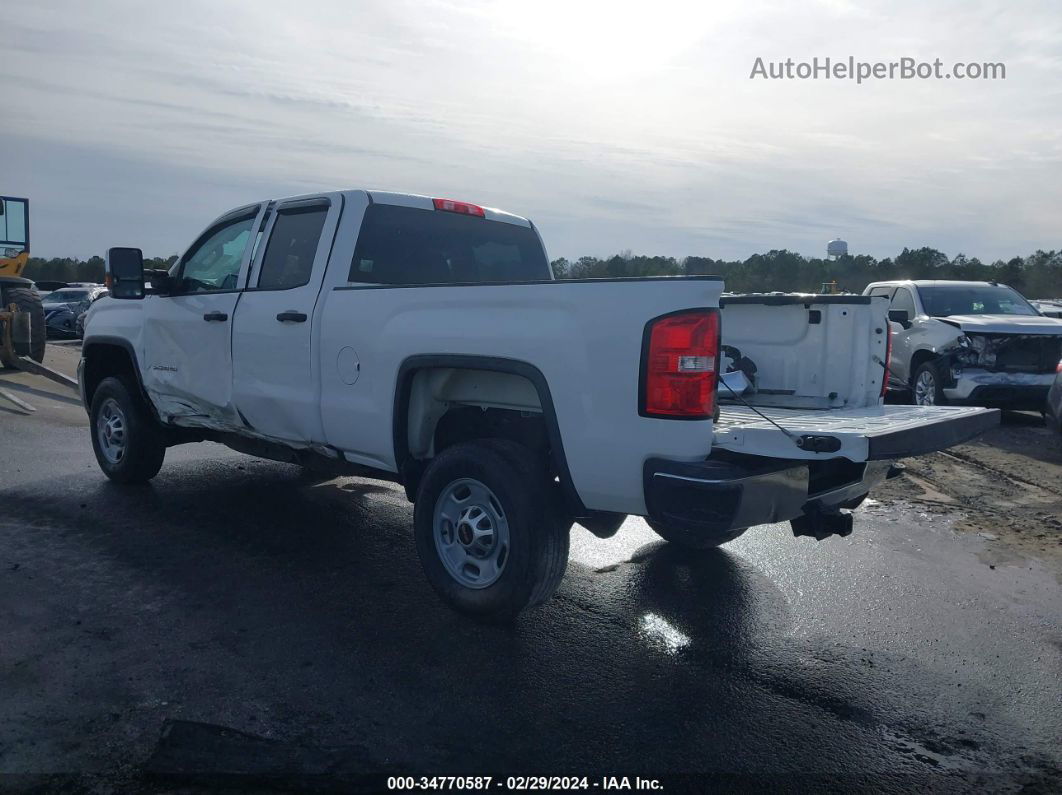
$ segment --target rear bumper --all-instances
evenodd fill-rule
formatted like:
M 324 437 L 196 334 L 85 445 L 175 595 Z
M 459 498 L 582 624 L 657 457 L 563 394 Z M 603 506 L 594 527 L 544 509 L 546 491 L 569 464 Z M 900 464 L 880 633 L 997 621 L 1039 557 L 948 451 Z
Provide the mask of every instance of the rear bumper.
M 645 497 L 649 518 L 684 531 L 706 535 L 725 534 L 733 530 L 794 519 L 810 511 L 835 510 L 857 501 L 886 478 L 891 467 L 889 462 L 851 463 L 765 460 L 761 463 L 750 457 L 742 460 L 713 459 L 697 462 L 681 462 L 658 458 L 648 459 L 644 466 Z

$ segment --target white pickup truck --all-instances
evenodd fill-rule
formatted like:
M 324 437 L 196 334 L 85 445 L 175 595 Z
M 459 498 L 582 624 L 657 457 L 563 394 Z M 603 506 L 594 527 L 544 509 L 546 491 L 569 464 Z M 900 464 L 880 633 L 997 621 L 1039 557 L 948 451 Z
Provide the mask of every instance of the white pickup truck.
M 564 573 L 573 521 L 607 538 L 628 514 L 642 515 L 665 540 L 697 549 L 729 541 L 754 525 L 792 520 L 794 532 L 818 537 L 851 532 L 850 510 L 890 472 L 891 461 L 963 441 L 998 422 L 998 412 L 984 409 L 881 405 L 888 344 L 887 300 L 861 296 L 761 295 L 722 297 L 723 282 L 711 276 L 554 281 L 537 229 L 525 218 L 463 202 L 384 192 L 353 190 L 254 203 L 228 212 L 211 223 L 169 272 L 144 272 L 140 250 L 115 248 L 107 252 L 111 299 L 95 304 L 88 318 L 79 378 L 97 460 L 105 475 L 120 483 L 146 482 L 159 473 L 167 446 L 212 439 L 248 454 L 342 474 L 376 477 L 400 483 L 413 503 L 416 546 L 430 584 L 454 607 L 482 617 L 502 620 L 549 598 Z

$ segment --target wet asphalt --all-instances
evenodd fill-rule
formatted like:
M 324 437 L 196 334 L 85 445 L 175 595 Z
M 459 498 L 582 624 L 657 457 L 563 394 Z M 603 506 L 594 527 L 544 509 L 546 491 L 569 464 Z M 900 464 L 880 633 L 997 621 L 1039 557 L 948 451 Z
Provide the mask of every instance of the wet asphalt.
M 38 408 L 33 417 L 0 407 L 0 789 L 124 791 L 264 785 L 344 789 L 360 773 L 616 775 L 699 774 L 696 785 L 766 789 L 1059 791 L 1062 787 L 1062 596 L 1055 575 L 1032 559 L 990 567 L 981 538 L 953 533 L 946 519 L 875 502 L 858 509 L 853 536 L 822 541 L 793 537 L 786 525 L 758 528 L 719 550 L 694 555 L 667 547 L 637 518 L 606 542 L 575 528 L 568 574 L 554 600 L 508 627 L 481 627 L 440 604 L 420 571 L 410 530 L 412 509 L 396 486 L 351 478 L 312 480 L 295 467 L 254 460 L 209 443 L 172 449 L 160 476 L 148 487 L 121 488 L 107 482 L 95 467 L 85 417 L 74 397 L 34 377 L 4 374 L 0 383 Z M 257 751 L 229 747 L 245 735 Z

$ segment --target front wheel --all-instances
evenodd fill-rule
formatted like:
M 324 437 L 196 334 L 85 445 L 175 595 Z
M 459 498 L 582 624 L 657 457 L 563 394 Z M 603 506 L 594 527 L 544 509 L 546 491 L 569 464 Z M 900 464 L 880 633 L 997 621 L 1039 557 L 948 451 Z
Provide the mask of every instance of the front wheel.
M 947 405 L 947 399 L 942 392 L 942 381 L 939 369 L 933 362 L 924 362 L 915 372 L 913 383 L 913 400 L 915 404 L 924 406 Z
M 446 449 L 429 464 L 418 487 L 414 510 L 414 527 L 417 550 L 427 578 L 437 593 L 455 609 L 489 621 L 509 621 L 526 608 L 545 602 L 558 587 L 567 566 L 570 524 L 557 518 L 547 479 L 537 466 L 533 452 L 513 443 L 486 440 L 458 444 Z
M 113 481 L 124 484 L 143 483 L 153 478 L 160 470 L 165 456 L 165 443 L 143 399 L 120 378 L 109 377 L 102 381 L 93 394 L 90 413 L 90 424 L 93 448 L 98 464 L 105 475 Z

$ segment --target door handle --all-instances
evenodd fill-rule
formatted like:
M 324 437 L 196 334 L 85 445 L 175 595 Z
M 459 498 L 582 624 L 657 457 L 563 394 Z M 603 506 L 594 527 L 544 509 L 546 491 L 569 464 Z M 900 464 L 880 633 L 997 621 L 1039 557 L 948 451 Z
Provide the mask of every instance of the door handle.
M 294 311 L 285 311 L 276 315 L 276 320 L 283 322 L 294 322 L 301 323 L 307 321 L 307 316 L 305 313 Z
M 208 322 L 213 321 L 217 321 L 222 322 L 227 321 L 228 317 L 227 313 L 216 311 L 211 311 L 203 315 L 203 319 Z

